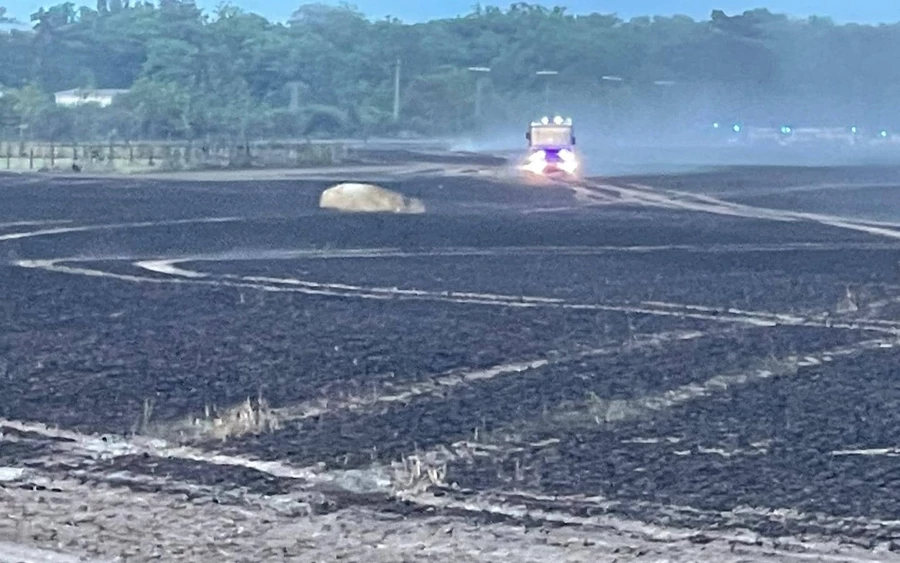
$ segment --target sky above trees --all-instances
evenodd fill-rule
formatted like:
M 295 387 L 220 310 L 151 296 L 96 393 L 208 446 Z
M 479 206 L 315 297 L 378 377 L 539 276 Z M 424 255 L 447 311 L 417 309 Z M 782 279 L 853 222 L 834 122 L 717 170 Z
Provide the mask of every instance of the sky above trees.
M 685 14 L 697 19 L 708 19 L 712 9 L 720 9 L 731 15 L 751 9 L 764 7 L 771 11 L 804 17 L 811 15 L 829 16 L 839 23 L 851 22 L 866 23 L 893 22 L 900 21 L 900 10 L 893 0 L 866 0 L 862 2 L 847 0 L 604 0 L 560 0 L 556 2 L 532 2 L 537 4 L 566 6 L 571 13 L 585 13 L 589 12 L 616 13 L 624 19 L 637 16 Z M 416 21 L 453 16 L 469 12 L 477 0 L 442 0 L 438 2 L 425 2 L 418 0 L 356 0 L 350 2 L 370 17 L 379 18 L 389 15 L 408 21 Z M 235 0 L 231 2 L 247 11 L 255 12 L 274 20 L 284 20 L 303 2 L 296 0 Z M 10 14 L 24 21 L 40 7 L 56 3 L 37 0 L 0 0 L 0 5 L 6 5 Z M 198 0 L 197 4 L 204 9 L 214 10 L 221 0 Z M 484 2 L 485 5 L 496 5 L 505 8 L 511 3 L 507 1 Z M 328 4 L 341 4 L 340 0 L 323 0 Z M 75 3 L 93 4 L 90 0 Z

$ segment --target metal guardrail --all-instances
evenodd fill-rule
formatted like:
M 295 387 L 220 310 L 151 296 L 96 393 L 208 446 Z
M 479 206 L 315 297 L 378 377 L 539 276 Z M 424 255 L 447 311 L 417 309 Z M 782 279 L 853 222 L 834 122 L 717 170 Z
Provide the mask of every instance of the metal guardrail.
M 267 142 L 249 144 L 183 142 L 104 143 L 0 142 L 0 170 L 19 171 L 46 170 L 85 170 L 134 171 L 261 166 L 290 168 L 339 163 L 344 158 L 347 147 L 341 143 Z

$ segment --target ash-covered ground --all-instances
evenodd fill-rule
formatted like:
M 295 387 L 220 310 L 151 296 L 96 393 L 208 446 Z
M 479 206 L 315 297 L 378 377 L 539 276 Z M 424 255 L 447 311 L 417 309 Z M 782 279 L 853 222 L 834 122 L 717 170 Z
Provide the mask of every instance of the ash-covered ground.
M 891 560 L 900 533 L 897 432 L 900 422 L 900 226 L 839 217 L 838 209 L 795 209 L 788 198 L 814 191 L 807 186 L 847 186 L 846 199 L 893 191 L 887 170 L 757 168 L 677 176 L 588 180 L 577 186 L 513 184 L 462 175 L 399 178 L 383 185 L 423 199 L 429 212 L 415 216 L 338 214 L 317 209 L 320 191 L 339 180 L 207 181 L 0 176 L 0 499 L 11 519 L 0 527 L 0 552 L 38 560 L 28 549 L 54 550 L 97 560 L 307 560 L 427 556 L 435 560 L 786 560 L 814 555 L 839 560 Z

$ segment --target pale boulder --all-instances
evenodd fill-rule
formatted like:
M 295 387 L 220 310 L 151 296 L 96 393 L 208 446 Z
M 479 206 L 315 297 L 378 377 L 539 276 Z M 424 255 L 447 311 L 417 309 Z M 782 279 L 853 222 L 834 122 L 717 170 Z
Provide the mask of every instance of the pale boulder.
M 341 183 L 325 190 L 320 197 L 320 208 L 354 212 L 381 212 L 415 214 L 424 213 L 425 209 L 423 202 L 419 199 L 406 197 L 399 193 L 372 184 L 358 183 Z

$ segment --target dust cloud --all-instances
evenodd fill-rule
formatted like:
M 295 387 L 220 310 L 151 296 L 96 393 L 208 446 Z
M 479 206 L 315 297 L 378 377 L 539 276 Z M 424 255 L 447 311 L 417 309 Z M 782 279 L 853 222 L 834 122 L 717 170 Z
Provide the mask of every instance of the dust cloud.
M 900 165 L 900 131 L 896 137 L 881 107 L 868 107 L 866 100 L 841 100 L 822 92 L 812 96 L 786 99 L 755 92 L 692 84 L 675 83 L 633 85 L 612 81 L 588 94 L 573 93 L 561 85 L 546 95 L 524 95 L 519 99 L 487 111 L 478 132 L 457 141 L 455 149 L 511 155 L 522 153 L 528 146 L 524 136 L 530 121 L 545 115 L 560 115 L 573 118 L 578 149 L 582 156 L 587 174 L 601 176 L 681 173 L 725 166 L 755 165 L 764 166 L 871 166 Z

